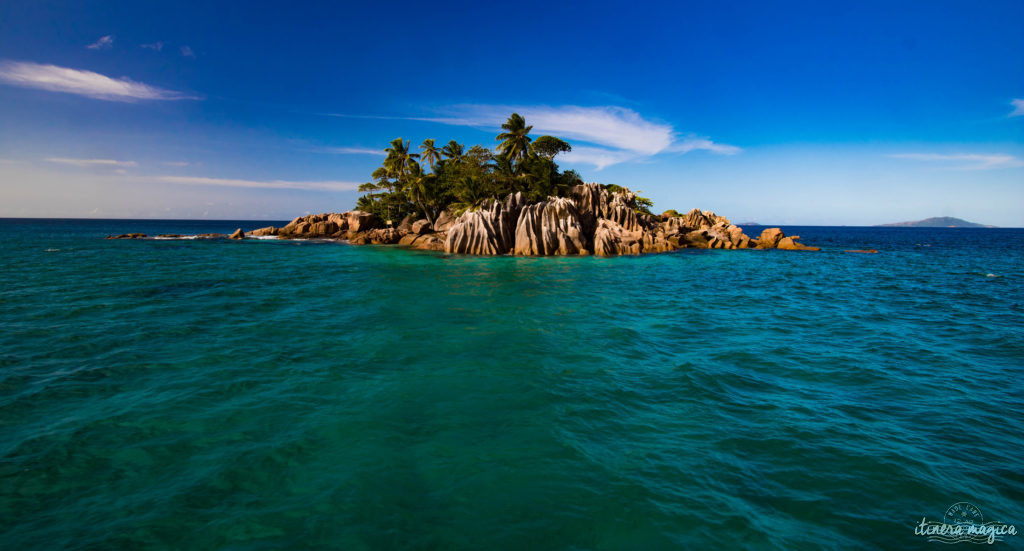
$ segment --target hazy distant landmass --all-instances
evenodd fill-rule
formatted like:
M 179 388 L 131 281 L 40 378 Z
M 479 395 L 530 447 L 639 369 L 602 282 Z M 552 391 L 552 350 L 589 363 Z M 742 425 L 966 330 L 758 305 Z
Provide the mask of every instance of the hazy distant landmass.
M 877 225 L 883 227 L 940 227 L 963 228 L 993 228 L 997 226 L 985 225 L 967 221 L 953 217 L 934 217 L 921 220 Z

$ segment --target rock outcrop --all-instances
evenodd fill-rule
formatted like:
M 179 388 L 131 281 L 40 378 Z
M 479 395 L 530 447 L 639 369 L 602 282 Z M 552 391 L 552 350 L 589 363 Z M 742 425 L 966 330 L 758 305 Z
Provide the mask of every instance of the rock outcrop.
M 788 238 L 780 228 L 768 228 L 763 230 L 756 244 L 757 248 L 764 249 L 798 250 L 803 251 L 820 251 L 819 247 L 808 246 L 798 242 L 799 236 L 789 236 Z
M 446 232 L 455 224 L 456 219 L 449 211 L 445 210 L 439 214 L 433 225 L 433 229 L 438 232 Z
M 277 236 L 279 232 L 278 228 L 271 226 L 259 228 L 249 232 L 249 236 L 256 236 L 260 237 L 269 236 Z
M 433 231 L 432 226 L 429 221 L 425 219 L 421 219 L 411 224 L 409 229 L 407 233 L 412 233 L 418 235 L 424 235 Z
M 574 202 L 568 198 L 553 197 L 523 208 L 516 224 L 513 254 L 528 256 L 563 256 L 589 254 L 589 240 L 580 223 L 580 217 Z
M 465 212 L 448 230 L 444 250 L 449 253 L 485 255 L 499 255 L 508 253 L 515 243 L 516 225 L 525 202 L 520 192 L 508 196 L 504 202 L 492 200 L 486 202 L 478 209 Z
M 797 236 L 786 237 L 780 228 L 766 228 L 757 239 L 752 239 L 726 218 L 709 211 L 694 209 L 683 215 L 671 209 L 656 217 L 638 209 L 636 194 L 624 188 L 612 191 L 600 184 L 576 185 L 567 197 L 552 197 L 529 205 L 521 193 L 510 194 L 502 200 L 488 200 L 456 217 L 451 211 L 442 211 L 434 222 L 407 216 L 394 228 L 385 228 L 374 215 L 361 211 L 309 215 L 296 218 L 281 228 L 269 227 L 252 230 L 250 236 L 277 236 L 284 239 L 303 238 L 347 239 L 351 244 L 397 244 L 416 249 L 443 251 L 455 254 L 491 255 L 595 255 L 607 256 L 664 252 L 688 248 L 719 249 L 744 249 L 819 250 L 799 243 Z M 127 235 L 112 238 L 132 238 Z
M 246 238 L 245 234 L 241 228 L 237 228 L 229 237 L 231 239 L 240 240 Z
M 447 236 L 443 233 L 431 233 L 425 235 L 407 234 L 402 237 L 398 244 L 404 246 L 414 249 L 437 251 L 445 251 L 445 240 Z
M 643 252 L 643 234 L 639 232 L 631 232 L 621 225 L 613 221 L 602 218 L 598 220 L 593 241 L 593 250 L 595 255 L 602 256 L 635 255 Z
M 109 235 L 104 239 L 144 239 L 148 237 L 146 233 L 128 233 L 130 234 Z

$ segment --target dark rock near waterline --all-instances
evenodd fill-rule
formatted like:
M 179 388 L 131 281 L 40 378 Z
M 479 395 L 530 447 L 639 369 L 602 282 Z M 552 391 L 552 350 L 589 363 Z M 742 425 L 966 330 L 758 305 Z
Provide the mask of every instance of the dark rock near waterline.
M 237 228 L 229 237 L 231 239 L 240 240 L 246 238 L 245 234 L 241 228 Z
M 148 237 L 147 234 L 141 233 L 128 233 L 130 234 L 111 235 L 106 237 L 106 239 L 143 239 Z

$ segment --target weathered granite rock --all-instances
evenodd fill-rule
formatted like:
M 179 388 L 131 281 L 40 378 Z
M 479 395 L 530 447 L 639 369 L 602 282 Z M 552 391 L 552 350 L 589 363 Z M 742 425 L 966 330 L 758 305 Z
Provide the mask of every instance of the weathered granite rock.
M 764 249 L 798 250 L 803 251 L 820 251 L 820 247 L 808 246 L 798 242 L 799 236 L 785 236 L 784 232 L 779 228 L 768 228 L 763 231 L 757 242 L 757 248 Z
M 433 226 L 433 229 L 438 232 L 444 232 L 449 230 L 455 224 L 456 220 L 449 211 L 445 210 L 437 217 Z
M 415 218 L 411 215 L 406 215 L 396 228 L 404 233 L 409 233 L 413 231 L 413 223 L 415 222 Z
M 768 249 L 777 248 L 778 244 L 785 236 L 783 232 L 780 228 L 768 228 L 762 231 L 762 232 L 757 240 L 757 248 L 764 249 Z
M 510 253 L 515 241 L 516 223 L 525 202 L 520 192 L 508 196 L 504 202 L 490 200 L 477 209 L 465 212 L 448 230 L 445 245 L 445 252 L 459 254 L 498 255 Z
M 769 228 L 755 241 L 726 218 L 709 211 L 694 209 L 684 215 L 672 209 L 659 216 L 647 214 L 638 208 L 636 195 L 628 189 L 612 192 L 597 183 L 575 185 L 568 197 L 552 197 L 528 206 L 520 193 L 512 194 L 501 200 L 490 200 L 456 218 L 448 211 L 441 212 L 434 224 L 406 216 L 396 228 L 381 228 L 379 221 L 370 213 L 359 211 L 301 216 L 282 228 L 267 227 L 251 231 L 250 236 L 278 235 L 284 238 L 348 238 L 352 244 L 398 244 L 418 249 L 441 250 L 451 253 L 485 255 L 515 254 L 520 255 L 613 255 L 664 252 L 685 248 L 743 249 L 757 247 L 790 250 L 818 250 L 797 242 L 797 236 L 788 238 L 777 228 Z
M 411 225 L 409 232 L 418 235 L 424 235 L 433 231 L 432 226 L 429 221 L 425 219 L 414 221 Z
M 171 239 L 180 239 L 184 237 L 186 237 L 182 234 L 159 234 L 155 236 L 156 238 Z
M 249 234 L 251 236 L 277 236 L 279 232 L 278 228 L 271 226 L 260 228 L 250 231 Z
M 600 256 L 633 255 L 643 253 L 642 233 L 629 231 L 616 222 L 603 218 L 598 220 L 593 240 L 593 246 L 594 254 Z
M 783 250 L 815 251 L 820 251 L 820 247 L 805 245 L 796 241 L 800 236 L 783 237 L 778 243 L 777 248 Z
M 403 236 L 398 244 L 415 249 L 437 251 L 445 251 L 445 235 L 442 233 L 432 233 L 424 235 L 419 235 L 410 233 Z
M 195 237 L 199 239 L 223 239 L 229 237 L 225 234 L 221 233 L 204 233 L 200 234 L 197 234 Z
M 347 229 L 349 233 L 360 232 L 375 228 L 380 224 L 377 219 L 372 213 L 356 210 L 345 212 L 347 223 Z
M 523 208 L 516 226 L 513 254 L 520 255 L 561 256 L 589 254 L 588 237 L 584 232 L 578 211 L 573 200 L 567 198 L 551 197 L 546 200 Z
M 104 239 L 143 239 L 148 237 L 147 234 L 141 233 L 128 233 L 130 234 L 110 235 Z
M 719 224 L 727 226 L 731 225 L 728 219 L 722 216 L 717 215 L 710 211 L 702 211 L 695 208 L 682 217 L 682 222 L 683 226 L 693 229 L 700 229 L 709 228 Z
M 336 238 L 355 235 L 380 226 L 379 222 L 373 214 L 357 210 L 340 213 L 328 213 L 302 216 L 295 219 L 285 226 L 278 229 L 270 228 L 263 228 L 250 232 L 254 235 L 277 235 L 283 238 Z
M 239 228 L 228 237 L 231 239 L 240 240 L 245 238 L 245 233 L 241 230 L 243 229 Z
M 361 235 L 365 237 L 366 242 L 373 244 L 394 244 L 399 242 L 403 234 L 397 228 L 379 228 L 366 231 Z

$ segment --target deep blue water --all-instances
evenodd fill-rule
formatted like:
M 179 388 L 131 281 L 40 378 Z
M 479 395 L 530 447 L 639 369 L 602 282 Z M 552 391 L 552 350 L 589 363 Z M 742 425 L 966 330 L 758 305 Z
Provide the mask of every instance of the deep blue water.
M 1024 525 L 1024 229 L 784 228 L 825 251 L 692 251 L 628 258 L 471 258 L 378 247 L 275 241 L 105 241 L 106 234 L 223 232 L 266 225 L 262 222 L 0 220 L 0 548 L 401 549 L 931 548 L 913 529 L 923 517 L 938 520 L 957 501 L 973 502 L 989 520 Z M 842 253 L 848 248 L 876 248 L 876 256 Z

